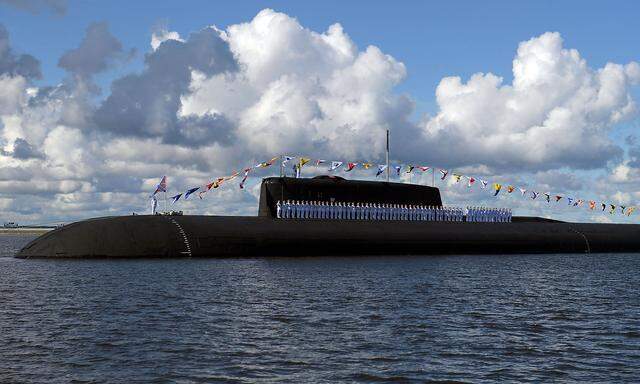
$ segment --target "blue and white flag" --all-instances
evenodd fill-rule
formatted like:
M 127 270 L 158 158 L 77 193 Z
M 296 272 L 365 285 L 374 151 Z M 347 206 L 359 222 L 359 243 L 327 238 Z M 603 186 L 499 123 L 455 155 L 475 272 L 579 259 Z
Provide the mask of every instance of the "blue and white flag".
M 172 205 L 176 203 L 180 198 L 182 195 L 182 193 L 176 195 L 171 197 L 172 201 Z
M 283 158 L 282 165 L 284 166 L 286 165 L 288 161 L 292 160 L 294 158 L 291 156 L 283 156 Z
M 384 165 L 378 165 L 376 176 L 377 177 L 381 174 L 387 169 L 387 165 L 386 164 Z
M 185 194 L 185 200 L 188 199 L 189 196 L 194 193 L 200 189 L 200 187 L 194 187 L 196 188 L 189 189 Z
M 402 168 L 401 166 L 394 166 L 395 169 L 398 176 L 399 176 Z
M 336 161 L 332 161 L 331 164 L 331 168 L 330 166 L 329 171 L 333 171 L 340 167 L 343 163 L 344 162 Z

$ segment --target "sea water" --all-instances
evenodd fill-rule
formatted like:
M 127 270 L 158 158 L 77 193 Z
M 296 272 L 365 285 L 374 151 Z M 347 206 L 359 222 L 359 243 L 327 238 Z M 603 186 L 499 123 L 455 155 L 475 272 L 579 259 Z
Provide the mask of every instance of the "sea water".
M 640 254 L 513 255 L 401 257 L 305 257 L 301 248 L 299 258 L 108 260 L 21 260 L 10 257 L 33 236 L 5 235 L 0 237 L 0 383 L 137 382 L 389 382 L 457 381 L 462 382 L 525 382 L 582 381 L 638 382 L 640 375 Z

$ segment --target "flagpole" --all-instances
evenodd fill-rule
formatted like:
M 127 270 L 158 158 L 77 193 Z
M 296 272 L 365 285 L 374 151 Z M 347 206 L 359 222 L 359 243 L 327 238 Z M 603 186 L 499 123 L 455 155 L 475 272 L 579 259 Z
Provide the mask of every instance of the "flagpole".
M 386 132 L 386 181 L 389 182 L 390 180 L 390 176 L 389 157 L 389 129 L 387 129 Z
M 280 157 L 280 177 L 283 177 L 284 171 L 284 165 L 283 163 L 284 159 L 284 155 L 281 154 Z
M 435 185 L 435 167 L 432 167 L 432 187 L 436 186 Z

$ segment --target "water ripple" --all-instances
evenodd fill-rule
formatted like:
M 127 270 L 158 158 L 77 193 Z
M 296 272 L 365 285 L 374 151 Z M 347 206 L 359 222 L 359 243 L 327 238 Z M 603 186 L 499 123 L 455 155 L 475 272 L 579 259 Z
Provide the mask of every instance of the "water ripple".
M 26 235 L 0 238 L 0 382 L 41 383 L 101 383 L 286 382 L 473 383 L 514 381 L 519 382 L 636 382 L 640 374 L 640 297 L 637 293 L 640 265 L 639 255 L 527 255 L 497 256 L 281 258 L 206 260 L 17 260 L 9 257 L 31 238 Z

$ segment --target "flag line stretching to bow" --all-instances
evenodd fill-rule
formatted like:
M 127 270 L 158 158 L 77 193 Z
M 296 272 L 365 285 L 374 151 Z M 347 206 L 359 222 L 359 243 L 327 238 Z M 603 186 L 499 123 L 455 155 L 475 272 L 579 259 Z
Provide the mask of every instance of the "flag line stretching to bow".
M 287 156 L 281 155 L 242 170 L 244 174 L 239 185 L 240 189 L 244 189 L 245 184 L 252 169 L 269 167 L 278 159 L 282 159 L 282 167 L 290 161 L 296 158 L 299 160 L 292 166 L 297 178 L 300 176 L 301 168 L 312 160 L 313 158 L 297 156 Z M 226 181 L 234 180 L 241 173 L 237 171 L 228 176 L 218 178 L 202 187 L 189 188 L 186 192 L 171 196 L 172 204 L 177 203 L 184 195 L 184 200 L 188 200 L 189 196 L 199 191 L 198 197 L 202 198 L 209 190 L 218 188 Z M 602 202 L 602 212 L 605 212 L 606 208 L 610 207 L 609 213 L 613 214 L 619 206 L 621 214 L 629 216 L 635 211 L 636 206 L 618 205 Z M 480 181 L 480 189 L 485 189 L 490 182 L 457 173 L 453 173 L 456 184 L 464 177 L 467 181 L 467 187 L 472 188 L 476 180 Z M 406 166 L 406 173 L 411 173 L 416 167 L 423 172 L 431 170 L 435 173 L 436 168 L 420 165 L 393 165 L 397 176 L 401 175 L 401 170 Z M 344 172 L 350 172 L 359 167 L 368 170 L 373 163 L 366 162 L 348 162 Z M 167 177 L 163 176 L 151 196 L 155 198 L 156 193 L 167 191 Z M 581 207 L 586 200 L 566 197 L 569 206 L 576 207 Z M 341 161 L 331 161 L 329 171 L 334 171 L 346 163 Z M 518 188 L 524 197 L 527 192 L 531 192 L 531 197 L 534 201 L 540 193 L 522 188 Z M 376 169 L 376 178 L 387 170 L 387 165 L 379 164 Z M 450 170 L 438 169 L 441 175 L 440 180 L 444 181 L 450 173 Z M 497 196 L 502 188 L 502 184 L 494 183 L 494 191 L 493 196 Z M 596 205 L 596 200 L 588 200 L 588 208 L 593 211 Z M 517 187 L 513 185 L 507 185 L 507 195 L 512 193 Z M 324 159 L 315 159 L 313 165 L 318 166 L 326 162 Z M 547 203 L 551 201 L 551 193 L 547 192 L 543 194 Z M 557 203 L 566 196 L 553 195 Z

